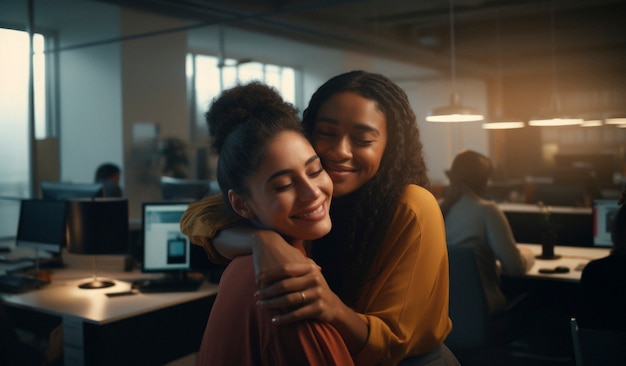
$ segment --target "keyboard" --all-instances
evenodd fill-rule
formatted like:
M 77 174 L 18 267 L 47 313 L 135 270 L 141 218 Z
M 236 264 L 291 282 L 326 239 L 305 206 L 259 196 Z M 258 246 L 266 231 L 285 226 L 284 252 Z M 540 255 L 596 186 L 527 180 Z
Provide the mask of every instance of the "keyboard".
M 142 293 L 152 293 L 175 292 L 192 292 L 198 289 L 202 282 L 200 281 L 187 279 L 183 280 L 179 279 L 143 279 L 141 280 L 137 280 L 132 283 L 132 288 L 137 290 Z
M 3 275 L 0 275 L 0 291 L 5 292 L 16 293 L 20 293 L 29 291 L 41 288 L 50 283 L 49 282 L 39 279 L 18 274 L 7 274 Z

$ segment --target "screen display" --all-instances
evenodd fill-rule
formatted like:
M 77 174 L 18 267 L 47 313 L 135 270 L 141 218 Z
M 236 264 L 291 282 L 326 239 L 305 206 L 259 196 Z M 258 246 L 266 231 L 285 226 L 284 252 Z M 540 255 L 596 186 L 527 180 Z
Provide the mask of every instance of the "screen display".
M 183 271 L 191 269 L 190 243 L 188 239 L 180 230 L 180 221 L 189 204 L 186 203 L 161 202 L 157 203 L 143 203 L 143 249 L 142 272 L 158 272 Z
M 103 185 L 100 183 L 81 183 L 59 182 L 41 182 L 40 187 L 42 192 L 42 196 L 44 199 L 57 200 L 69 200 L 79 198 L 88 198 L 103 197 Z
M 52 253 L 60 253 L 65 242 L 66 232 L 66 202 L 64 201 L 31 199 L 33 200 L 23 200 L 21 203 L 16 240 L 16 246 L 27 247 Z
M 616 200 L 601 199 L 593 200 L 594 230 L 594 246 L 610 247 L 612 246 L 611 233 L 619 207 Z

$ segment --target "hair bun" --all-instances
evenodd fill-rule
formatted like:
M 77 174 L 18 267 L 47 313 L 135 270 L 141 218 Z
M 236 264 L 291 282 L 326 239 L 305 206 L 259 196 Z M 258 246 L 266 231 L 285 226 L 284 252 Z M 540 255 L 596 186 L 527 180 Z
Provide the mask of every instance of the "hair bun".
M 292 105 L 285 103 L 276 89 L 260 82 L 255 81 L 244 85 L 238 85 L 230 89 L 226 90 L 218 97 L 214 99 L 210 108 L 205 114 L 205 118 L 209 128 L 209 135 L 214 138 L 213 147 L 219 155 L 224 142 L 228 136 L 240 126 L 246 123 L 253 123 L 270 119 L 280 118 L 287 107 L 290 113 L 296 113 Z M 276 108 L 281 105 L 283 108 Z

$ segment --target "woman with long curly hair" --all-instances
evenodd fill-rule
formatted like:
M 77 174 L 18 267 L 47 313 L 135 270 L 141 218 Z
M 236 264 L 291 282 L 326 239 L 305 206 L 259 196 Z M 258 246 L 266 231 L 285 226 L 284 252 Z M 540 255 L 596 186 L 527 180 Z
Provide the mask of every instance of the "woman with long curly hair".
M 330 214 L 334 226 L 328 236 L 310 242 L 308 250 L 314 263 L 293 251 L 271 232 L 232 227 L 233 222 L 220 212 L 218 199 L 211 197 L 190 206 L 181 223 L 182 230 L 197 244 L 204 246 L 214 261 L 254 252 L 260 288 L 258 293 L 259 305 L 269 309 L 283 309 L 283 313 L 272 319 L 276 326 L 312 318 L 329 323 L 341 334 L 357 365 L 395 365 L 410 356 L 416 356 L 415 362 L 446 365 L 457 364 L 456 359 L 443 344 L 452 327 L 448 314 L 448 263 L 443 218 L 436 199 L 427 189 L 429 183 L 416 121 L 405 92 L 383 75 L 362 71 L 352 71 L 333 77 L 316 91 L 303 115 L 304 128 L 333 183 L 333 201 Z

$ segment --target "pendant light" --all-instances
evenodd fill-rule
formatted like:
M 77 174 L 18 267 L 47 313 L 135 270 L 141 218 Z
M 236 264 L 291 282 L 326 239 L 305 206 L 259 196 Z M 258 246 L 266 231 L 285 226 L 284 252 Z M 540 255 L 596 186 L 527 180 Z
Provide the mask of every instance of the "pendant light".
M 502 97 L 503 93 L 502 80 L 501 41 L 500 22 L 500 18 L 498 15 L 497 22 L 497 28 L 496 32 L 497 38 L 497 91 L 498 95 L 497 100 L 495 117 L 490 118 L 488 122 L 483 123 L 482 128 L 485 129 L 513 129 L 522 128 L 526 125 L 523 121 L 512 118 L 507 118 L 502 116 Z
M 606 118 L 605 121 L 606 124 L 622 126 L 622 125 L 626 125 L 626 117 L 609 117 L 611 118 Z
M 598 127 L 603 125 L 601 120 L 597 119 L 586 119 L 581 123 L 581 127 Z
M 549 111 L 534 118 L 529 121 L 529 125 L 534 126 L 555 126 L 578 125 L 582 124 L 583 119 L 564 115 L 561 111 L 556 76 L 557 69 L 556 64 L 556 55 L 555 46 L 556 42 L 555 29 L 554 1 L 551 1 L 550 17 L 551 21 L 551 43 L 552 89 L 552 94 L 550 107 Z
M 441 107 L 435 108 L 425 119 L 430 122 L 463 122 L 480 121 L 485 118 L 475 109 L 471 107 L 462 105 L 459 94 L 456 87 L 455 41 L 454 22 L 454 9 L 453 0 L 450 0 L 450 34 L 451 56 L 451 75 L 453 90 L 449 104 Z

